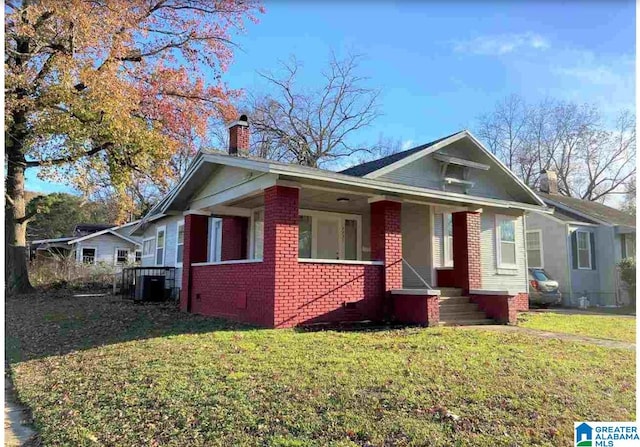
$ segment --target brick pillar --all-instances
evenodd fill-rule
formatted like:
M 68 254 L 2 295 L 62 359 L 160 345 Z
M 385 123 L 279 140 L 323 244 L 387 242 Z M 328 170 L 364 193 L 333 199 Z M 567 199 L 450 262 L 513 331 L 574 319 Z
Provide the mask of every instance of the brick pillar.
M 401 214 L 401 203 L 386 200 L 371 203 L 371 228 L 370 232 L 371 258 L 373 260 L 383 261 L 385 270 L 384 281 L 384 291 L 388 292 L 393 289 L 398 289 L 402 288 L 402 239 L 400 218 Z
M 222 234 L 221 261 L 245 259 L 247 258 L 247 244 L 248 218 L 244 217 L 224 217 L 222 220 Z
M 183 261 L 182 278 L 182 285 L 180 295 L 180 309 L 183 311 L 191 311 L 191 263 L 198 262 L 207 262 L 207 257 L 208 245 L 207 241 L 208 235 L 208 216 L 202 215 L 189 214 L 185 216 L 184 233 Z
M 290 305 L 295 305 L 298 287 L 296 275 L 298 264 L 298 232 L 299 210 L 299 189 L 281 186 L 274 186 L 265 190 L 264 197 L 265 206 L 263 260 L 265 266 L 273 276 L 273 321 L 275 327 L 288 326 L 287 317 Z
M 454 280 L 455 286 L 463 289 L 463 293 L 467 293 L 471 289 L 481 289 L 481 266 L 480 255 L 481 249 L 480 236 L 481 232 L 480 213 L 472 212 L 457 212 L 452 214 L 453 222 L 453 242 Z

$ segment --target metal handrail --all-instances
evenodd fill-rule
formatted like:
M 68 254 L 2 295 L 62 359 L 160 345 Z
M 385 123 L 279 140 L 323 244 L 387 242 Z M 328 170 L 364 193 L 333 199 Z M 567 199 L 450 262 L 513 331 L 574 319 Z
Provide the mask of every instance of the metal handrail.
M 432 290 L 434 289 L 426 282 L 426 281 L 414 268 L 406 259 L 402 258 L 403 263 L 406 264 L 409 268 L 418 278 L 426 287 L 427 289 Z

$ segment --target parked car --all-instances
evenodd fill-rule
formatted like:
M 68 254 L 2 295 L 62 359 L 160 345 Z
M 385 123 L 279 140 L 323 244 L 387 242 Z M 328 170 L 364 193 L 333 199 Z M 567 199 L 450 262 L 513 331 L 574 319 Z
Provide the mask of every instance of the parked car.
M 543 269 L 537 268 L 529 268 L 529 301 L 531 305 L 536 305 L 542 307 L 546 307 L 553 305 L 560 304 L 562 296 L 560 291 L 558 282 L 552 279 L 550 275 Z

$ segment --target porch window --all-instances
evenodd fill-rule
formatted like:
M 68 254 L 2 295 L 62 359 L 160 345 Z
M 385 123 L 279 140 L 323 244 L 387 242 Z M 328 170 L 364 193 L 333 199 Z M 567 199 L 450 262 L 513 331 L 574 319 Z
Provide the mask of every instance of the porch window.
M 354 260 L 361 260 L 361 216 L 308 210 L 300 210 L 299 225 L 299 258 L 323 259 Z
M 443 213 L 443 225 L 444 239 L 443 243 L 444 259 L 444 267 L 453 267 L 454 264 L 453 259 L 453 228 L 452 213 Z
M 515 217 L 509 216 L 504 216 L 496 215 L 497 255 L 497 263 L 499 268 L 517 268 L 516 259 L 516 221 Z
M 576 231 L 577 245 L 577 251 L 578 269 L 591 269 L 591 253 L 590 232 L 582 231 Z
M 96 262 L 96 248 L 83 247 L 81 252 L 82 262 L 84 264 L 95 264 Z
M 252 249 L 253 259 L 263 259 L 264 229 L 264 210 L 260 209 L 261 210 L 255 210 L 252 214 Z
M 181 266 L 183 261 L 184 243 L 184 221 L 182 221 L 177 223 L 176 249 L 176 265 Z
M 116 265 L 120 265 L 128 263 L 129 254 L 129 250 L 125 249 L 117 248 L 116 251 Z
M 222 229 L 222 219 L 218 218 L 209 218 L 209 235 L 208 242 L 209 240 L 208 261 L 211 262 L 221 262 L 221 251 Z
M 156 265 L 159 266 L 164 265 L 165 238 L 166 234 L 166 226 L 162 226 L 157 228 L 156 235 L 156 258 L 155 256 Z
M 542 234 L 541 230 L 532 230 L 526 232 L 526 242 L 527 256 L 528 266 L 531 268 L 543 268 L 542 241 Z

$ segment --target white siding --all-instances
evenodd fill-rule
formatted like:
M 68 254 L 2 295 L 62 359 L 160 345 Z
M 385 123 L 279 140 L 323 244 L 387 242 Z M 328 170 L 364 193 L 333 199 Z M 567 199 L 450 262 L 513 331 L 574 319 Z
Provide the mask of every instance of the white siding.
M 433 283 L 431 276 L 431 261 L 429 209 L 427 206 L 406 203 L 402 205 L 401 218 L 401 224 L 403 257 L 418 273 L 422 278 L 430 284 Z M 403 264 L 403 286 L 407 288 L 425 288 L 424 283 L 407 266 Z
M 191 202 L 211 196 L 224 190 L 247 181 L 256 176 L 257 174 L 242 168 L 228 166 L 224 166 L 211 175 L 208 182 L 194 196 L 190 201 Z
M 152 256 L 142 258 L 141 267 L 151 267 L 156 266 L 155 261 L 155 243 L 156 231 L 158 227 L 162 226 L 166 227 L 165 257 L 163 266 L 168 267 L 176 267 L 176 249 L 177 227 L 177 223 L 183 220 L 184 216 L 169 216 L 162 219 L 152 222 L 145 231 L 142 239 L 154 237 Z M 181 288 L 182 268 L 176 268 L 176 287 Z
M 516 240 L 516 270 L 498 269 L 497 262 L 495 218 L 496 214 L 505 214 L 503 212 L 492 209 L 485 209 L 481 216 L 481 258 L 482 280 L 482 288 L 486 290 L 506 290 L 518 292 L 527 292 L 527 285 L 526 258 L 524 234 L 524 219 L 522 215 L 516 216 L 516 232 L 515 236 Z
M 104 234 L 102 235 L 93 237 L 79 242 L 75 244 L 76 248 L 76 259 L 80 262 L 82 259 L 81 255 L 83 247 L 92 248 L 96 248 L 96 263 L 103 263 L 111 265 L 115 265 L 115 252 L 116 248 L 128 249 L 130 253 L 130 260 L 133 261 L 135 245 L 128 242 L 120 238 L 110 234 Z

